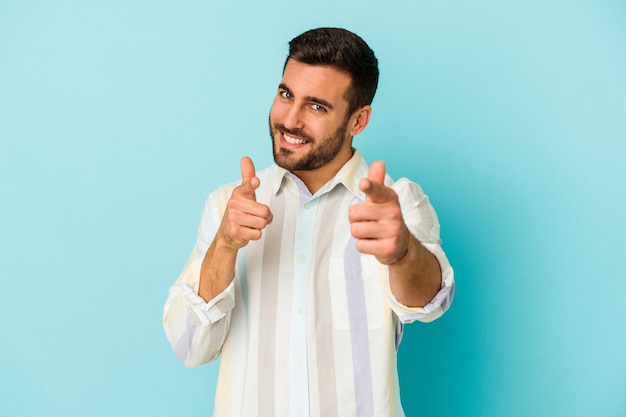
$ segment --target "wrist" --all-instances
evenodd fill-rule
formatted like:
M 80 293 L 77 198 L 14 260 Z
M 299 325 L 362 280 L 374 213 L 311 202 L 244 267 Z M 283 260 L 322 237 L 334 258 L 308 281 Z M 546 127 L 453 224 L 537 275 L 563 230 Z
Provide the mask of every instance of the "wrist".
M 390 266 L 396 265 L 404 261 L 408 257 L 412 244 L 411 245 L 412 237 L 412 236 L 408 228 L 409 227 L 406 228 L 407 234 L 407 241 L 406 248 L 404 252 L 401 256 L 398 257 L 398 259 L 391 263 L 390 263 L 386 265 Z
M 220 251 L 234 252 L 232 253 L 236 254 L 239 249 L 247 244 L 247 242 L 240 242 L 236 240 L 231 236 L 227 234 L 222 231 L 218 231 L 215 237 L 214 242 L 215 247 Z

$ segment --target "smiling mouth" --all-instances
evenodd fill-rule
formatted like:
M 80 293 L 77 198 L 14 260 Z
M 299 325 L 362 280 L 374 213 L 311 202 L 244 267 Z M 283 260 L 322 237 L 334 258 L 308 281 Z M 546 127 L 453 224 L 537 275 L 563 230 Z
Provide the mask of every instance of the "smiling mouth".
M 306 143 L 307 143 L 307 141 L 290 135 L 286 133 L 282 132 L 283 137 L 286 142 L 292 145 L 302 145 Z

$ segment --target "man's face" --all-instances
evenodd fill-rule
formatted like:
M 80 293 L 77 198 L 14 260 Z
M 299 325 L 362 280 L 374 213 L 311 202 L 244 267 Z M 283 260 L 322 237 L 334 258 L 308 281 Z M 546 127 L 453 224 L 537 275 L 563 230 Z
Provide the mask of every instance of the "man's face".
M 352 156 L 351 137 L 348 133 L 348 103 L 344 97 L 351 80 L 348 75 L 333 68 L 325 66 L 313 66 L 289 59 L 270 112 L 270 132 L 273 143 L 274 161 L 280 166 L 291 171 L 309 171 L 327 167 L 336 172 Z

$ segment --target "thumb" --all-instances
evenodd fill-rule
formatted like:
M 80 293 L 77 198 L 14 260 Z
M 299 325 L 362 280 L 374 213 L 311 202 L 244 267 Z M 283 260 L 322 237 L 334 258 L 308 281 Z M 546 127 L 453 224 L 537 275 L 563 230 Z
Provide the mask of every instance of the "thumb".
M 255 168 L 253 162 L 250 157 L 245 156 L 241 158 L 240 164 L 242 180 L 242 193 L 249 198 L 256 200 L 254 191 L 257 189 L 260 184 L 259 180 L 256 176 Z

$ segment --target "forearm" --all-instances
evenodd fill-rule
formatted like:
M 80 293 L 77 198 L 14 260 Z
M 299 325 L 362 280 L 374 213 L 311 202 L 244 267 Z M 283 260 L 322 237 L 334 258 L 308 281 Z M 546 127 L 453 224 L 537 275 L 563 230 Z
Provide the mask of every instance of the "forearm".
M 389 278 L 391 291 L 398 301 L 408 307 L 422 307 L 429 303 L 441 288 L 442 277 L 441 268 L 436 257 L 409 233 L 410 242 L 408 251 L 402 260 L 389 266 L 390 277 Z
M 238 250 L 229 245 L 225 244 L 218 234 L 210 246 L 206 253 L 201 266 L 198 294 L 203 299 L 208 302 L 227 288 L 233 278 Z

